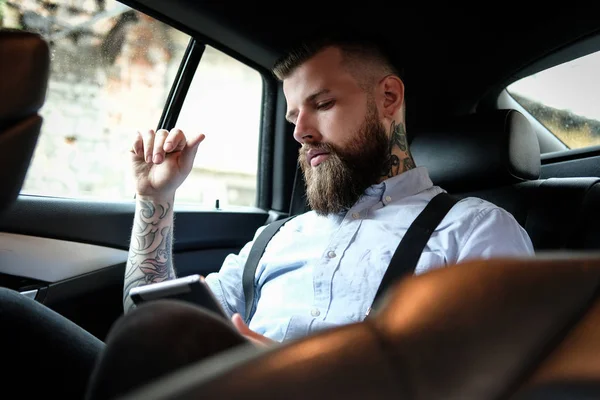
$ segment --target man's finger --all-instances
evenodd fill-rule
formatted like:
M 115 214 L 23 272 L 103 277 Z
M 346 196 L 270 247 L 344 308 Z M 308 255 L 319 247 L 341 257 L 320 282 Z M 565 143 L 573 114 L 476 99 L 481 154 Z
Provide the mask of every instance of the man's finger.
M 238 331 L 245 337 L 252 342 L 258 345 L 263 346 L 267 346 L 276 343 L 276 342 L 266 337 L 251 330 L 245 323 L 239 314 L 237 313 L 232 316 L 232 322 Z
M 134 138 L 132 146 L 131 151 L 136 157 L 137 158 L 143 159 L 144 158 L 143 151 L 143 139 L 141 133 L 137 131 Z
M 206 135 L 200 134 L 199 135 L 191 138 L 187 141 L 187 144 L 182 154 L 182 160 L 184 165 L 191 166 L 196 155 L 200 144 L 204 139 Z
M 252 332 L 245 323 L 241 317 L 241 315 L 236 313 L 232 317 L 232 322 L 236 328 L 241 334 L 245 335 Z
M 240 314 L 237 313 L 232 316 L 232 321 L 237 330 L 243 335 L 249 339 L 253 339 L 262 343 L 264 337 L 261 335 L 251 330 L 250 329 L 243 320 Z
M 152 159 L 154 140 L 154 130 L 149 130 L 143 134 L 143 148 L 144 158 L 147 163 L 151 163 Z
M 156 164 L 160 164 L 165 158 L 165 151 L 162 149 L 169 133 L 166 129 L 161 129 L 156 132 L 154 137 L 153 152 L 153 162 Z
M 187 145 L 191 148 L 192 148 L 199 145 L 205 138 L 205 135 L 203 134 L 199 134 L 196 136 L 192 137 L 188 140 Z
M 167 138 L 166 139 L 163 147 L 165 152 L 169 153 L 171 152 L 180 151 L 184 149 L 186 145 L 186 138 L 182 130 L 176 128 L 171 130 Z

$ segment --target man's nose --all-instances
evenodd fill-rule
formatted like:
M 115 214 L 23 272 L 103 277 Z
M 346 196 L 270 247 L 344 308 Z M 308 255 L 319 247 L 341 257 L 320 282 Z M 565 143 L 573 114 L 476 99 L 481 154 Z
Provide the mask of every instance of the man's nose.
M 296 124 L 294 132 L 294 137 L 296 141 L 302 144 L 305 143 L 312 143 L 321 141 L 321 136 L 319 132 L 309 115 L 304 114 L 300 113 L 296 121 Z

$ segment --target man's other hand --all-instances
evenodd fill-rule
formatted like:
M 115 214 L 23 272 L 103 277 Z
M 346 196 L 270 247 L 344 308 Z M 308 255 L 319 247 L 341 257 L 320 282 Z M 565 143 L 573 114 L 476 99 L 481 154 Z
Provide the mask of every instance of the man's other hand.
M 236 328 L 242 335 L 255 344 L 259 346 L 268 346 L 277 343 L 277 342 L 264 336 L 257 333 L 249 329 L 240 315 L 237 313 L 232 316 L 232 322 Z

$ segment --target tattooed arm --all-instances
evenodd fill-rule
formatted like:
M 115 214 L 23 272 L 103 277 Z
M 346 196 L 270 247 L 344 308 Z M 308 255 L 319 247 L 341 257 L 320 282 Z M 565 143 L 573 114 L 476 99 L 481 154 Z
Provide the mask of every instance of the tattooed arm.
M 129 297 L 129 290 L 134 287 L 175 278 L 172 262 L 173 207 L 176 190 L 190 173 L 199 144 L 204 140 L 204 134 L 188 137 L 179 129 L 167 130 L 161 129 L 156 132 L 152 130 L 136 133 L 132 147 L 130 151 L 137 196 L 133 228 L 125 274 L 123 296 L 124 312 L 130 311 L 134 306 Z
M 173 213 L 173 199 L 163 200 L 155 200 L 150 198 L 138 197 L 136 207 L 132 234 L 124 281 L 123 301 L 124 311 L 128 312 L 135 306 L 129 296 L 129 292 L 131 288 L 174 278 L 175 274 L 172 259 L 172 238 L 174 218 Z

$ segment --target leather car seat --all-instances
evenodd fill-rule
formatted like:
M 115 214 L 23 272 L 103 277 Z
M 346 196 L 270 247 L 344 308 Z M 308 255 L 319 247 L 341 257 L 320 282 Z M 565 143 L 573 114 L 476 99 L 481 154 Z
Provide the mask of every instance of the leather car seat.
M 467 262 L 404 279 L 391 288 L 380 311 L 362 322 L 329 330 L 264 351 L 243 347 L 195 364 L 131 393 L 126 399 L 181 399 L 204 398 L 235 399 L 355 399 L 378 398 L 415 399 L 477 399 L 600 398 L 600 254 L 551 253 L 529 258 L 512 258 Z
M 17 30 L 0 29 L 0 99 L 0 180 L 2 187 L 0 194 L 0 212 L 4 211 L 17 198 L 22 186 L 32 157 L 36 146 L 42 123 L 42 119 L 38 112 L 44 103 L 48 84 L 50 59 L 48 45 L 42 37 L 36 34 Z

